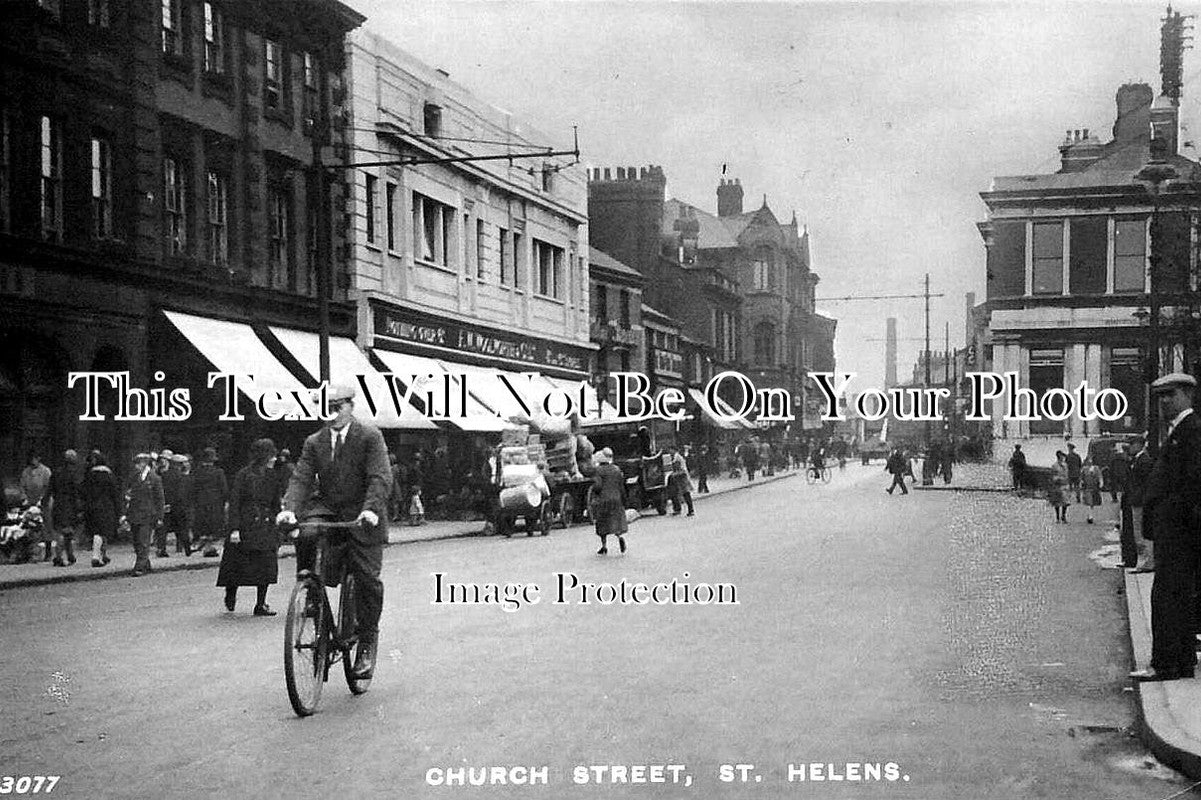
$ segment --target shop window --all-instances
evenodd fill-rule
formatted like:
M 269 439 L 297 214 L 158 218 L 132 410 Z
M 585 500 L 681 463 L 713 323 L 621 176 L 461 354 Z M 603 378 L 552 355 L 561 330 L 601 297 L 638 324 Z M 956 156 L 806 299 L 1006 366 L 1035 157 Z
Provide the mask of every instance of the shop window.
M 1047 390 L 1054 388 L 1063 388 L 1064 380 L 1064 353 L 1062 349 L 1035 349 L 1030 351 L 1029 388 L 1041 397 Z M 1063 432 L 1064 422 L 1039 416 L 1040 418 L 1029 422 L 1029 432 L 1034 435 L 1043 434 L 1059 434 Z

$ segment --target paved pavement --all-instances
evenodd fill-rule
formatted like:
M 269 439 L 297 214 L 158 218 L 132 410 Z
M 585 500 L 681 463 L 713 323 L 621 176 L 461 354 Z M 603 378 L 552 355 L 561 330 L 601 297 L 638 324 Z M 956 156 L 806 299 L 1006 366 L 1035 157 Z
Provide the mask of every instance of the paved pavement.
M 90 547 L 77 547 L 77 564 L 65 567 L 55 567 L 48 562 L 7 565 L 0 565 L 0 592 L 14 588 L 99 579 L 128 577 L 134 562 L 133 544 L 127 541 L 110 544 L 106 550 L 111 562 L 107 567 L 93 568 L 90 563 Z M 389 529 L 389 546 L 436 540 L 484 536 L 483 523 L 478 521 L 428 521 L 420 526 L 392 524 Z M 759 476 L 753 481 L 718 477 L 709 479 L 710 494 L 694 493 L 694 501 L 799 475 L 799 471 L 787 470 L 770 477 Z M 196 552 L 189 558 L 172 552 L 168 558 L 151 557 L 154 571 L 192 570 L 217 568 L 221 558 L 205 557 Z M 281 557 L 293 557 L 292 547 L 286 544 L 281 550 Z M 168 542 L 169 551 L 174 547 L 174 540 Z

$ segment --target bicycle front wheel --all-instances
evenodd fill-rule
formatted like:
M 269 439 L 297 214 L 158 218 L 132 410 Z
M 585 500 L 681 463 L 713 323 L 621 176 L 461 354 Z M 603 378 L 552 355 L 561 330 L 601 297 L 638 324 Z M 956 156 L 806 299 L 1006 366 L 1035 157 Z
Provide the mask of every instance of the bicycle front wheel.
M 822 479 L 824 483 L 828 483 L 831 481 L 832 473 L 831 469 L 827 467 L 822 472 Z
M 347 573 L 343 579 L 339 607 L 340 629 L 342 637 L 351 638 L 357 629 L 356 583 L 353 574 Z M 344 673 L 348 687 L 352 694 L 361 695 L 367 691 L 371 683 L 371 678 L 361 679 L 355 677 L 353 671 L 355 649 L 352 645 L 344 650 L 342 659 Z
M 290 702 L 296 714 L 303 717 L 313 714 L 319 701 L 325 677 L 329 619 L 321 596 L 324 590 L 316 580 L 299 580 L 294 587 L 286 613 L 284 644 L 284 661 L 286 685 Z

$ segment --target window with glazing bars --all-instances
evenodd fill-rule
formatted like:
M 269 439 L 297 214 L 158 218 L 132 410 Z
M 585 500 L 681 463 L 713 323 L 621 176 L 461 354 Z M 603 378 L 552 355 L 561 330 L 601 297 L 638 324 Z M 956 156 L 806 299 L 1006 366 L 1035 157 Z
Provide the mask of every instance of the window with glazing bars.
M 112 181 L 113 180 L 111 143 L 108 138 L 101 136 L 93 136 L 91 140 L 91 186 L 93 235 L 98 239 L 112 238 L 114 233 L 113 216 Z
M 59 241 L 62 237 L 62 159 L 61 124 L 56 120 L 48 116 L 41 116 L 41 209 L 42 231 L 44 238 Z
M 210 262 L 217 265 L 228 265 L 228 230 L 227 207 L 228 180 L 224 174 L 210 170 L 207 174 L 207 216 L 208 250 Z
M 187 252 L 187 209 L 186 174 L 183 164 L 173 157 L 166 157 L 164 161 L 164 202 L 165 218 L 164 223 L 167 252 L 173 255 L 180 255 Z

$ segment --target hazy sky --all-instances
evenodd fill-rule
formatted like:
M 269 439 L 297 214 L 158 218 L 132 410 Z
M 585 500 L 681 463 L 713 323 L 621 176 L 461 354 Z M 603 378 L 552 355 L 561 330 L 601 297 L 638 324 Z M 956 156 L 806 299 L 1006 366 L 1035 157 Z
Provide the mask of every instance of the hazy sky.
M 661 164 L 672 196 L 713 212 L 722 165 L 744 185 L 746 207 L 756 208 L 764 199 L 783 222 L 795 212 L 811 233 L 814 269 L 821 277 L 817 295 L 921 293 L 923 274 L 931 273 L 932 291 L 947 295 L 932 302 L 933 347 L 942 350 L 944 323 L 951 322 L 952 346 L 963 346 L 965 291 L 984 299 L 983 246 L 975 225 L 986 216 L 980 196 L 994 176 L 1056 171 L 1065 129 L 1087 128 L 1110 140 L 1116 88 L 1124 82 L 1146 81 L 1158 92 L 1159 28 L 1163 2 L 952 3 L 632 2 L 472 2 L 440 0 L 348 0 L 369 18 L 366 25 L 481 96 L 569 145 L 572 125 L 578 125 L 583 159 L 588 166 Z M 839 368 L 858 372 L 866 386 L 882 383 L 884 319 L 897 315 L 902 339 L 923 335 L 922 300 L 825 303 L 818 307 L 839 320 L 836 349 Z M 1199 120 L 1198 62 L 1191 51 L 1185 54 L 1183 124 Z M 900 373 L 908 375 L 922 343 L 901 341 Z

